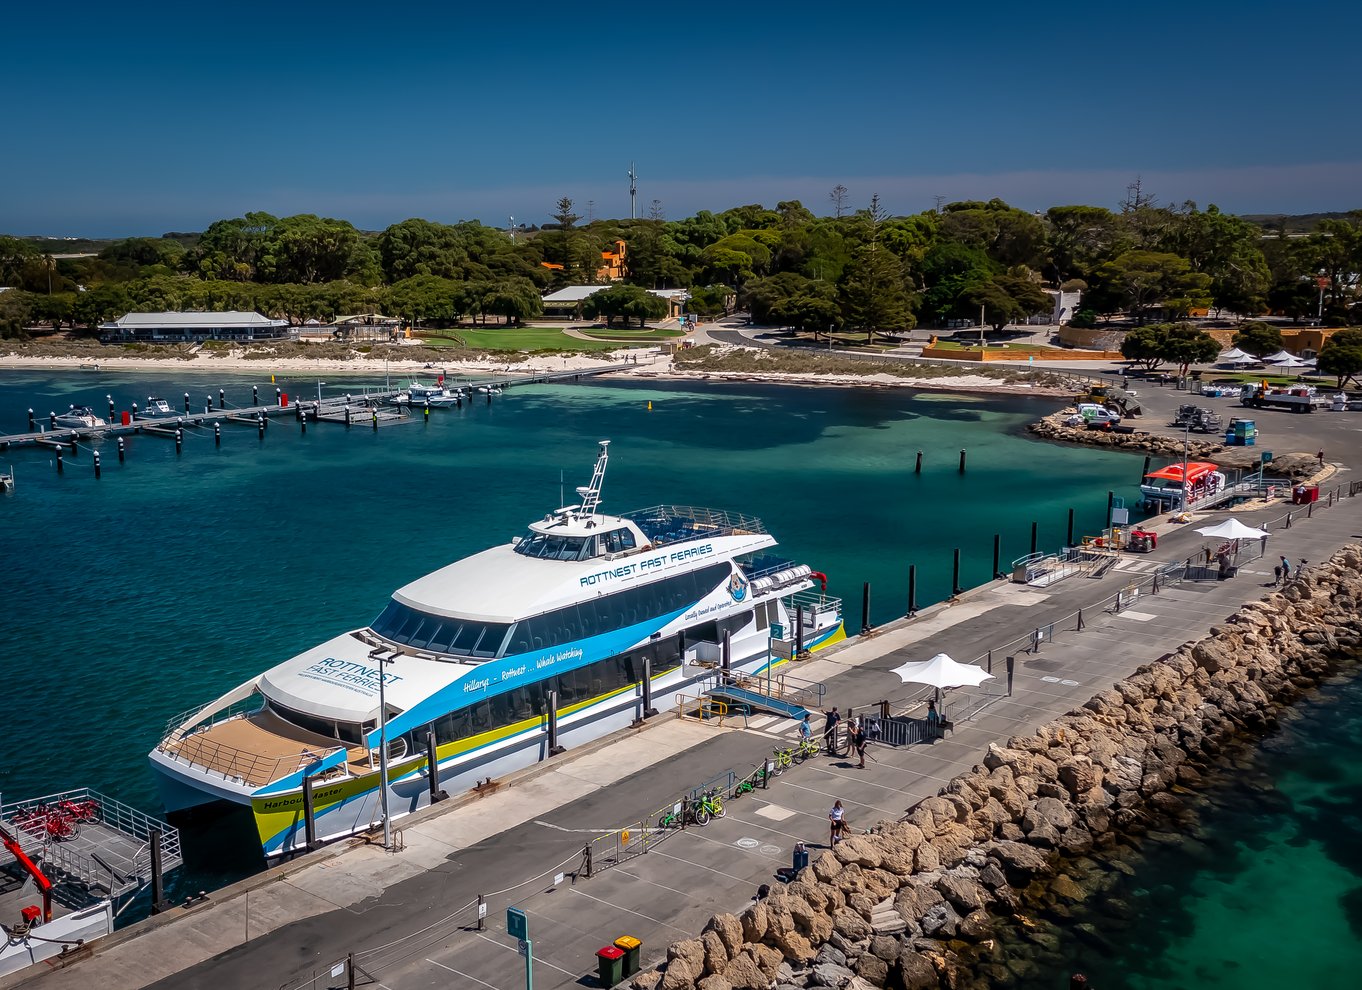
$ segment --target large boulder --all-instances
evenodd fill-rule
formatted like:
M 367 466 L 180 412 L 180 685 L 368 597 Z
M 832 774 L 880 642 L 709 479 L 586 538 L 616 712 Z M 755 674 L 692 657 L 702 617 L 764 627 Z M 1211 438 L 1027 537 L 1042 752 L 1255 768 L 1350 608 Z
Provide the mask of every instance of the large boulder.
M 936 990 L 939 984 L 937 973 L 935 969 L 925 956 L 911 949 L 905 949 L 898 958 L 899 979 L 904 990 Z
M 726 967 L 731 954 L 716 931 L 707 929 L 702 933 L 700 941 L 704 949 L 704 971 L 710 974 L 722 974 Z
M 878 868 L 882 861 L 882 854 L 878 843 L 868 836 L 852 835 L 837 843 L 832 851 L 837 860 L 844 864 L 855 864 L 867 869 Z
M 810 981 L 811 986 L 834 988 L 834 990 L 841 990 L 847 986 L 856 975 L 853 971 L 843 966 L 829 963 L 815 965 L 811 970 Z
M 1050 872 L 1048 858 L 1038 850 L 1019 842 L 1000 840 L 988 844 L 986 851 L 991 857 L 997 859 L 1004 871 L 1015 885 L 1024 886 L 1034 877 Z
M 1075 756 L 1062 761 L 1058 767 L 1059 781 L 1073 798 L 1077 798 L 1098 785 L 1101 780 L 1101 769 L 1087 756 Z
M 937 889 L 954 908 L 963 915 L 984 906 L 987 901 L 986 889 L 979 881 L 970 877 L 956 874 L 947 874 L 940 879 L 936 885 Z
M 685 957 L 677 957 L 669 961 L 658 985 L 658 990 L 693 990 L 696 981 L 703 975 L 702 963 L 693 966 Z M 754 987 L 750 990 L 759 990 Z
M 743 930 L 742 925 L 738 918 L 730 913 L 715 914 L 706 925 L 706 930 L 715 932 L 724 944 L 728 957 L 732 958 L 743 946 Z
M 733 990 L 732 983 L 722 976 L 712 974 L 701 979 L 696 985 L 696 990 Z
M 685 961 L 698 978 L 705 970 L 705 948 L 703 942 L 699 939 L 688 939 L 675 942 L 669 946 L 667 954 L 669 968 L 672 963 L 679 959 Z

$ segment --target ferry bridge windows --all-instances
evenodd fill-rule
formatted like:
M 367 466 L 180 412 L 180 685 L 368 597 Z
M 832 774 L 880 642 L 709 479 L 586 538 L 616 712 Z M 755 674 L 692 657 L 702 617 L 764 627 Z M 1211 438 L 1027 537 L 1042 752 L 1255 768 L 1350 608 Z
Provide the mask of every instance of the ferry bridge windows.
M 602 538 L 607 553 L 619 553 L 634 549 L 636 544 L 633 532 L 628 529 L 619 529 L 603 534 Z
M 373 631 L 386 639 L 412 648 L 438 653 L 487 658 L 497 656 L 510 625 L 495 623 L 486 623 L 427 614 L 392 600 L 372 625 Z

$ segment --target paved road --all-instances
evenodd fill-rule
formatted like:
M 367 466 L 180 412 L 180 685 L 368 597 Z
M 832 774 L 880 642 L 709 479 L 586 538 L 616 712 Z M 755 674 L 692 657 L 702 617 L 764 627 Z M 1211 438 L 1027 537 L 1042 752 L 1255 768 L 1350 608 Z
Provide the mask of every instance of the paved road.
M 453 813 L 431 816 L 406 827 L 407 851 L 391 856 L 371 847 L 297 867 L 191 913 L 179 911 L 138 938 L 117 939 L 93 959 L 44 978 L 47 990 L 83 987 L 246 988 L 345 984 L 329 978 L 330 965 L 355 950 L 368 971 L 389 990 L 455 985 L 510 990 L 521 985 L 523 969 L 504 927 L 504 908 L 514 902 L 528 911 L 535 947 L 535 978 L 542 988 L 588 985 L 596 948 L 627 932 L 646 941 L 645 958 L 657 956 L 668 942 L 694 932 L 716 910 L 738 908 L 789 859 L 794 842 L 825 843 L 830 802 L 843 799 L 853 825 L 894 817 L 978 760 L 987 742 L 1026 730 L 1073 707 L 1120 676 L 1201 634 L 1244 600 L 1264 593 L 1265 568 L 1250 566 L 1235 581 L 1180 585 L 1112 616 L 1093 605 L 1154 570 L 1154 557 L 1131 557 L 1101 580 L 1074 578 L 1045 591 L 998 583 L 804 665 L 801 675 L 828 683 L 830 704 L 859 706 L 912 694 L 889 672 L 900 663 L 944 651 L 968 661 L 1037 626 L 1058 623 L 1056 641 L 1020 658 L 1013 697 L 999 698 L 934 746 L 876 747 L 865 771 L 843 758 L 820 758 L 788 771 L 769 788 L 730 804 L 727 818 L 671 836 L 645 855 L 594 877 L 553 885 L 553 873 L 572 871 L 585 841 L 669 803 L 674 795 L 723 768 L 752 766 L 795 731 L 790 723 L 767 718 L 720 729 L 671 719 L 601 750 L 556 762 L 550 772 Z M 1272 537 L 1272 551 L 1318 560 L 1356 534 L 1362 500 L 1348 500 Z M 541 879 L 490 898 L 486 931 L 471 930 L 472 911 L 449 917 L 479 893 L 496 892 L 547 872 Z M 1162 539 L 1158 559 L 1181 559 L 1202 543 L 1187 529 Z M 1085 631 L 1075 632 L 1072 612 L 1086 606 Z

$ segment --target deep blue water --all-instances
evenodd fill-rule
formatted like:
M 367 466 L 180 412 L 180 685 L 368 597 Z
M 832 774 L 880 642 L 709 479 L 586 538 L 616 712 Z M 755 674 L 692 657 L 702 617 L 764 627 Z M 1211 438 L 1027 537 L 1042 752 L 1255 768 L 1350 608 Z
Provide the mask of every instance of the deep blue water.
M 168 439 L 129 437 L 127 464 L 118 465 L 115 441 L 102 440 L 103 478 L 95 481 L 89 449 L 67 459 L 60 477 L 48 452 L 20 449 L 0 456 L 17 469 L 18 491 L 0 500 L 0 587 L 10 676 L 0 767 L 0 788 L 9 799 L 87 785 L 152 811 L 158 802 L 145 757 L 170 719 L 332 634 L 371 621 L 393 589 L 452 560 L 508 539 L 563 499 L 589 480 L 598 438 L 613 440 L 603 508 L 617 512 L 660 503 L 703 505 L 760 515 L 789 554 L 829 574 L 831 593 L 847 597 L 848 629 L 858 629 L 862 582 L 872 582 L 872 620 L 882 623 L 906 611 L 908 564 L 918 564 L 920 606 L 948 596 L 953 548 L 962 548 L 964 586 L 989 579 L 994 533 L 1002 534 L 1004 566 L 1030 549 L 1030 523 L 1036 520 L 1042 549 L 1063 544 L 1069 507 L 1077 510 L 1077 534 L 1097 532 L 1105 517 L 1108 490 L 1136 497 L 1141 457 L 1039 444 L 1021 435 L 1022 424 L 1053 407 L 1043 400 L 872 390 L 707 384 L 606 383 L 514 389 L 496 399 L 380 431 L 317 423 L 302 436 L 293 419 L 277 420 L 262 443 L 252 427 L 225 426 L 221 449 L 208 431 L 191 432 L 179 457 Z M 257 375 L 0 372 L 0 432 L 24 430 L 30 405 L 39 415 L 77 402 L 107 413 L 106 392 L 122 410 L 157 393 L 178 407 L 187 389 L 199 404 L 222 385 L 235 405 L 249 404 L 252 381 L 272 397 L 268 369 Z M 195 859 L 184 884 L 210 887 L 256 866 L 253 857 L 224 851 L 225 833 L 184 834 Z M 279 388 L 304 398 L 316 395 L 316 379 L 279 380 Z M 330 375 L 327 393 L 363 388 Z M 912 471 L 918 449 L 926 456 L 921 476 Z M 967 472 L 956 470 L 961 447 L 968 450 Z

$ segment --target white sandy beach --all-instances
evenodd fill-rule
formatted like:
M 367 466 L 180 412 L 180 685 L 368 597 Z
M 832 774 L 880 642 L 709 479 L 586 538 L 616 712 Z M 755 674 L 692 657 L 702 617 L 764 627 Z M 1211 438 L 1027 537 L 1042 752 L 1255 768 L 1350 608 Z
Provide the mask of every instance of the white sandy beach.
M 273 375 L 299 376 L 317 373 L 419 378 L 441 373 L 453 376 L 518 375 L 593 369 L 607 365 L 616 366 L 615 376 L 665 380 L 698 380 L 771 383 L 805 386 L 865 387 L 1029 395 L 1064 395 L 1064 390 L 970 374 L 914 378 L 881 373 L 861 375 L 749 371 L 733 372 L 677 369 L 670 355 L 635 350 L 581 354 L 533 355 L 524 360 L 404 361 L 355 357 L 347 359 L 272 358 L 246 357 L 244 351 L 196 355 L 190 358 L 102 357 L 96 362 L 89 357 L 30 356 L 11 352 L 0 355 L 0 370 L 94 370 L 123 372 L 172 371 L 196 374 L 219 372 L 257 372 L 264 378 Z M 636 356 L 639 363 L 629 363 Z

